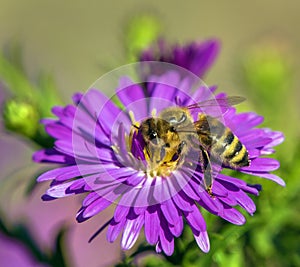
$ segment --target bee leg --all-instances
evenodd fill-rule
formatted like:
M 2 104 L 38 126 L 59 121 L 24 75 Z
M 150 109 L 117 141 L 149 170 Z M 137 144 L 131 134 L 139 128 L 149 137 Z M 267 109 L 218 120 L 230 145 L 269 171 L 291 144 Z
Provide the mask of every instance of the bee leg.
M 201 159 L 200 162 L 201 166 L 204 176 L 204 183 L 205 189 L 210 196 L 213 197 L 212 188 L 213 181 L 212 172 L 211 162 L 207 151 L 202 149 L 201 150 L 200 155 Z

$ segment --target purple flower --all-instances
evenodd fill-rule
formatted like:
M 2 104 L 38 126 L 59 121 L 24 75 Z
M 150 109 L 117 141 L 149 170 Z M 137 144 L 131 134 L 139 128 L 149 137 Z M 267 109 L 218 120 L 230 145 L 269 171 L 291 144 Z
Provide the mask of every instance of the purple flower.
M 112 204 L 116 205 L 113 216 L 100 230 L 108 226 L 106 239 L 113 243 L 122 231 L 121 246 L 128 251 L 135 243 L 143 227 L 147 243 L 156 246 L 156 251 L 171 255 L 174 249 L 174 238 L 181 236 L 185 220 L 190 227 L 197 243 L 203 252 L 209 252 L 210 245 L 205 222 L 198 206 L 234 224 L 240 225 L 245 223 L 245 217 L 234 207 L 239 206 L 252 215 L 256 208 L 254 203 L 248 194 L 258 195 L 261 189 L 259 185 L 249 185 L 244 181 L 221 173 L 222 169 L 231 167 L 212 161 L 213 183 L 210 193 L 205 186 L 199 151 L 191 149 L 182 152 L 185 148 L 178 145 L 176 151 L 166 144 L 155 150 L 160 140 L 157 136 L 158 132 L 151 132 L 151 126 L 146 134 L 154 136 L 150 142 L 143 133 L 141 124 L 150 118 L 155 118 L 167 109 L 175 106 L 184 107 L 200 102 L 204 103 L 200 108 L 190 109 L 192 120 L 196 121 L 199 113 L 216 117 L 235 134 L 248 151 L 251 166 L 237 168 L 237 171 L 272 180 L 283 186 L 285 181 L 270 172 L 279 168 L 279 161 L 264 156 L 274 153 L 273 147 L 281 143 L 284 138 L 282 133 L 255 127 L 262 123 L 264 118 L 252 112 L 237 114 L 235 108 L 224 104 L 225 94 L 215 95 L 215 102 L 220 105 L 213 105 L 209 102 L 204 102 L 213 97 L 214 87 L 199 86 L 196 91 L 192 91 L 189 82 L 176 72 L 172 71 L 158 77 L 152 77 L 147 83 L 139 84 L 133 82 L 128 78 L 122 78 L 116 94 L 125 108 L 121 109 L 98 90 L 90 89 L 85 95 L 75 94 L 73 98 L 74 104 L 63 107 L 54 107 L 52 111 L 59 118 L 55 120 L 43 119 L 47 133 L 56 139 L 54 148 L 37 151 L 32 158 L 37 162 L 44 162 L 62 164 L 62 166 L 44 173 L 38 178 L 39 182 L 51 180 L 51 184 L 43 199 L 49 200 L 88 192 L 77 215 L 77 221 L 82 222 L 94 216 Z
M 0 250 L 1 266 L 4 267 L 50 267 L 48 264 L 40 263 L 36 260 L 27 248 L 19 241 L 5 236 L 1 233 L 0 236 Z
M 201 42 L 193 42 L 183 46 L 177 44 L 173 45 L 169 45 L 165 40 L 161 39 L 156 43 L 146 50 L 143 51 L 140 56 L 140 61 L 157 61 L 169 63 L 182 67 L 190 71 L 199 77 L 203 77 L 207 71 L 211 66 L 214 62 L 219 52 L 220 48 L 220 44 L 218 40 L 214 39 L 208 40 Z

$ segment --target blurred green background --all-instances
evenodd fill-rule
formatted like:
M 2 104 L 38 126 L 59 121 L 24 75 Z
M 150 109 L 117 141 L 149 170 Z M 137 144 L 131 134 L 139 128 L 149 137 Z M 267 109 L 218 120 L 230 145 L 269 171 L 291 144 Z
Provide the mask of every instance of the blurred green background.
M 300 1 L 222 1 L 189 1 L 185 3 L 181 1 L 63 1 L 0 1 L 0 47 L 4 49 L 10 43 L 19 43 L 22 48 L 25 67 L 31 80 L 35 80 L 41 70 L 51 73 L 55 81 L 54 86 L 57 90 L 62 102 L 69 103 L 71 95 L 77 91 L 85 91 L 99 76 L 121 65 L 128 63 L 129 57 L 125 48 L 126 32 L 126 25 L 131 18 L 139 14 L 151 14 L 161 23 L 162 35 L 171 42 L 185 42 L 215 37 L 222 41 L 222 49 L 217 61 L 205 79 L 206 84 L 217 84 L 220 91 L 226 91 L 231 94 L 245 96 L 249 102 L 241 109 L 256 111 L 266 117 L 264 126 L 284 132 L 287 140 L 278 148 L 278 153 L 273 156 L 281 161 L 282 167 L 276 173 L 286 180 L 287 188 L 281 188 L 277 185 L 268 181 L 262 181 L 264 190 L 256 200 L 258 210 L 254 217 L 249 217 L 245 226 L 240 227 L 232 226 L 206 214 L 211 235 L 212 251 L 206 256 L 197 251 L 182 262 L 187 266 L 300 266 L 300 247 L 298 240 L 300 236 L 299 210 L 300 206 L 300 178 L 299 105 L 300 68 L 299 64 L 300 52 L 299 17 Z M 24 196 L 24 189 L 39 168 L 30 162 L 34 147 L 23 139 L 7 133 L 2 127 L 0 134 L 1 156 L 0 192 L 1 206 L 7 223 L 22 222 L 31 227 L 31 231 L 38 243 L 48 248 L 53 244 L 55 235 L 62 223 L 71 227 L 67 239 L 65 253 L 70 266 L 78 267 L 85 266 L 95 267 L 106 266 L 118 261 L 120 255 L 118 241 L 111 245 L 105 241 L 105 234 L 100 235 L 92 244 L 87 244 L 88 238 L 106 219 L 111 211 L 106 211 L 91 222 L 77 225 L 73 217 L 80 204 L 80 198 L 67 199 L 43 204 L 39 197 L 48 185 L 40 185 L 29 198 Z M 1 86 L 0 103 L 11 94 Z M 154 263 L 144 263 L 148 266 L 159 266 L 156 257 Z M 257 178 L 248 181 L 257 183 L 261 181 Z

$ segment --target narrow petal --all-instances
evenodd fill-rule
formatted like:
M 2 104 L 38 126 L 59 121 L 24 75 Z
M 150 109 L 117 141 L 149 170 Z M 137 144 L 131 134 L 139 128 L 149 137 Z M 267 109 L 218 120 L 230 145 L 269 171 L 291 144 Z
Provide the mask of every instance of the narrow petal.
M 67 192 L 67 190 L 70 186 L 74 184 L 74 181 L 72 181 L 70 182 L 53 186 L 48 189 L 46 193 L 50 196 L 54 198 L 58 198 L 65 197 L 70 195 L 75 194 L 74 192 L 70 193 Z
M 85 165 L 75 165 L 64 167 L 59 168 L 51 170 L 48 171 L 44 173 L 37 178 L 37 181 L 40 182 L 54 179 L 58 181 L 64 181 L 75 177 L 97 172 L 103 172 L 103 169 L 100 164 L 100 166 L 93 164 L 89 164 Z
M 182 233 L 184 225 L 182 215 L 180 214 L 179 218 L 176 223 L 177 224 L 171 225 L 169 225 L 170 232 L 176 237 L 179 237 Z
M 45 128 L 46 132 L 54 138 L 59 139 L 71 139 L 72 137 L 72 130 L 69 128 L 68 128 L 62 124 L 56 121 L 55 122 L 49 123 L 45 126 Z
M 69 156 L 59 152 L 55 149 L 43 149 L 34 153 L 32 158 L 34 162 L 52 163 L 71 164 L 75 164 L 75 160 L 74 157 Z
M 109 225 L 108 227 L 107 234 L 107 240 L 111 243 L 115 241 L 120 233 L 122 231 L 125 224 L 126 220 L 124 217 L 120 222 L 117 222 L 113 219 Z
M 279 168 L 280 167 L 280 163 L 276 160 L 272 158 L 258 158 L 256 159 L 251 161 L 251 163 L 249 167 L 245 167 L 238 169 L 241 170 L 256 172 L 266 172 L 273 171 Z
M 179 219 L 179 214 L 177 209 L 172 200 L 171 199 L 166 201 L 162 204 L 161 205 L 161 209 L 163 214 L 169 223 L 173 225 L 177 224 L 180 218 Z
M 264 119 L 263 117 L 256 114 L 256 113 L 249 112 L 247 113 L 235 114 L 234 118 L 233 119 L 236 126 L 236 127 L 234 130 L 235 134 L 238 135 L 239 135 L 262 123 Z
M 101 197 L 97 192 L 92 192 L 88 194 L 84 199 L 82 203 L 82 207 L 86 207 L 88 206 L 93 202 Z
M 124 250 L 127 250 L 131 248 L 135 243 L 139 235 L 139 233 L 144 224 L 144 217 L 142 214 L 135 219 L 131 220 L 127 220 L 125 225 L 124 227 L 124 231 L 122 236 L 121 245 Z
M 272 142 L 271 142 L 266 146 L 269 147 L 273 147 L 278 145 L 282 143 L 284 140 L 285 139 L 284 134 L 278 131 L 273 131 L 269 129 L 265 128 L 264 129 L 262 129 L 266 132 L 265 133 L 268 137 L 272 138 Z
M 251 215 L 253 215 L 256 210 L 256 206 L 252 199 L 246 194 L 245 193 L 241 191 L 236 197 L 238 204 L 243 208 Z
M 123 218 L 127 216 L 128 213 L 130 208 L 126 206 L 118 205 L 117 204 L 114 214 L 114 219 L 116 222 L 120 222 Z
M 174 248 L 174 238 L 170 231 L 168 226 L 166 222 L 161 222 L 161 226 L 159 234 L 160 241 L 162 249 L 167 256 L 171 256 L 173 254 Z
M 75 105 L 78 105 L 80 102 L 83 96 L 83 94 L 79 92 L 78 92 L 74 94 L 73 93 L 72 99 Z
M 210 243 L 208 235 L 206 231 L 201 232 L 195 233 L 194 232 L 194 237 L 199 247 L 204 253 L 208 253 L 210 249 Z
M 245 217 L 239 212 L 235 209 L 231 207 L 224 204 L 224 208 L 223 212 L 218 214 L 219 216 L 228 221 L 232 223 L 237 225 L 241 225 L 245 223 L 246 221 Z
M 233 207 L 234 206 L 239 205 L 243 208 L 250 214 L 252 215 L 255 212 L 256 208 L 256 207 L 253 201 L 245 192 L 241 190 L 235 191 L 231 191 L 225 188 L 219 181 L 215 181 L 214 183 L 214 187 L 217 185 L 224 189 L 223 190 L 228 192 L 227 196 L 224 196 L 218 197 L 220 200 L 228 205 Z
M 187 221 L 191 227 L 198 231 L 205 231 L 206 229 L 206 224 L 204 219 L 197 206 L 195 205 L 193 205 L 193 211 L 191 212 L 184 212 L 185 218 L 186 216 Z
M 272 174 L 265 172 L 256 172 L 243 170 L 239 170 L 242 172 L 246 174 L 248 174 L 261 177 L 268 179 L 275 182 L 280 185 L 282 186 L 286 186 L 286 184 L 284 180 L 278 176 L 274 174 Z
M 219 202 L 218 198 L 212 198 L 206 191 L 201 193 L 200 200 L 197 201 L 199 204 L 212 213 L 217 214 L 223 209 L 223 207 L 221 203 Z
M 105 209 L 112 204 L 112 201 L 109 200 L 103 197 L 100 197 L 100 198 L 96 200 L 89 205 L 83 210 L 82 215 L 83 218 L 88 218 L 93 216 L 97 214 Z
M 199 199 L 199 195 L 195 192 L 196 188 L 192 188 L 189 182 L 188 181 L 192 178 L 188 176 L 188 175 L 184 173 L 174 172 L 174 174 L 173 174 L 176 178 L 176 180 L 180 186 L 180 187 L 186 195 L 195 200 Z
M 145 229 L 144 227 L 145 235 L 146 239 L 149 244 L 153 245 L 157 243 L 159 235 L 160 223 L 159 217 L 156 206 L 151 206 L 150 208 L 149 206 L 145 212 Z
M 156 249 L 155 247 L 156 251 L 156 253 L 161 253 L 162 252 L 162 248 L 161 243 L 159 240 L 156 245 Z
M 120 85 L 116 92 L 117 96 L 118 96 L 122 103 L 128 111 L 132 111 L 135 116 L 135 119 L 138 121 L 145 118 L 149 115 L 148 112 L 146 98 L 143 88 L 139 85 L 138 84 L 134 84 L 128 77 L 124 77 L 124 78 L 120 80 Z
M 180 210 L 187 211 L 191 211 L 193 210 L 192 205 L 193 205 L 193 201 L 190 199 L 188 197 L 185 193 L 181 191 L 177 194 L 173 196 L 173 200 L 176 205 Z

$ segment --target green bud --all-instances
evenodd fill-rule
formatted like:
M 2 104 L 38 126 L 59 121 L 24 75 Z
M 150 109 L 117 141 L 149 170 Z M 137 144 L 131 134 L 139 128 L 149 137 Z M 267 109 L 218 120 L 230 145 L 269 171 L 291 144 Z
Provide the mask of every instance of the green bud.
M 127 23 L 125 30 L 125 44 L 129 59 L 133 61 L 137 59 L 138 54 L 144 49 L 146 48 L 158 38 L 161 33 L 161 24 L 157 17 L 147 14 L 135 16 Z
M 39 123 L 39 114 L 36 106 L 31 103 L 27 102 L 23 100 L 15 99 L 11 99 L 4 102 L 3 112 L 4 126 L 9 130 L 30 138 L 34 137 L 38 131 Z
M 262 44 L 250 49 L 244 58 L 243 63 L 243 68 L 245 81 L 250 89 L 251 88 L 257 97 L 262 97 L 265 101 L 270 98 L 270 94 L 277 94 L 277 96 L 281 98 L 280 93 L 284 92 L 287 87 L 290 83 L 292 76 L 292 70 L 290 57 L 283 47 L 278 44 L 274 43 L 265 43 L 267 44 Z

